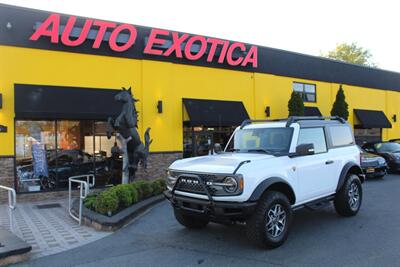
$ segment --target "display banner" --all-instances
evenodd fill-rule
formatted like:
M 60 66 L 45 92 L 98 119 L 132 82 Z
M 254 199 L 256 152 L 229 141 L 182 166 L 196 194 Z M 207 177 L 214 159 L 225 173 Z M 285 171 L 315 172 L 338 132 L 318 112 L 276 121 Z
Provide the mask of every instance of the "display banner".
M 32 149 L 33 167 L 34 177 L 48 177 L 48 165 L 46 152 L 45 145 L 41 144 L 34 144 L 32 145 Z

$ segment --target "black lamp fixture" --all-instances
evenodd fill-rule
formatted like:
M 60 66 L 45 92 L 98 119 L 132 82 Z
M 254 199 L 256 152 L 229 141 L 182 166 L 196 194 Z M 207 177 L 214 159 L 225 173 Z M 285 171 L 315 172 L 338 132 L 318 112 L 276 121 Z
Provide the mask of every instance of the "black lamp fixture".
M 397 120 L 397 116 L 395 113 L 392 117 L 393 122 L 396 122 Z
M 157 103 L 157 110 L 160 115 L 163 111 L 163 105 L 162 100 L 159 100 Z
M 270 117 L 270 106 L 266 106 L 265 111 L 266 117 Z

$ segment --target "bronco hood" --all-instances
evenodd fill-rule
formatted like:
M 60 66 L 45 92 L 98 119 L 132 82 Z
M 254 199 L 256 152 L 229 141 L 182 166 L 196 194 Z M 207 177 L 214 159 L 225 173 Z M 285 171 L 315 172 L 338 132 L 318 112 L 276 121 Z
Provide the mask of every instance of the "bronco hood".
M 170 169 L 181 171 L 193 172 L 228 173 L 233 173 L 240 163 L 249 159 L 251 162 L 256 161 L 263 159 L 273 158 L 275 156 L 265 154 L 255 153 L 224 153 L 218 155 L 204 156 L 196 157 L 185 159 L 175 161 L 170 167 Z

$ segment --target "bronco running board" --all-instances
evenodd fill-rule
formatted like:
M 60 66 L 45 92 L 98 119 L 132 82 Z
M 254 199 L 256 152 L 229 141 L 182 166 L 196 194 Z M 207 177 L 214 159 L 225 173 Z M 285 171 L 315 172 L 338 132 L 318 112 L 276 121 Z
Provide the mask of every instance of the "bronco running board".
M 294 209 L 292 210 L 298 210 L 303 208 L 307 208 L 309 210 L 313 211 L 326 207 L 329 203 L 331 201 L 334 199 L 335 195 L 334 194 L 326 197 L 320 198 L 300 205 L 292 208 Z

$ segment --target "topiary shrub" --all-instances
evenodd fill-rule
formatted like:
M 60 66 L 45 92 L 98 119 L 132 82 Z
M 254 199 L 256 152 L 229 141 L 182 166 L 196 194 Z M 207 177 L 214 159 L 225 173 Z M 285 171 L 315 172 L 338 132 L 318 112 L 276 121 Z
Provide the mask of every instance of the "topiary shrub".
M 151 196 L 153 192 L 153 189 L 150 182 L 146 180 L 138 180 L 132 183 L 137 189 L 139 194 L 139 198 L 140 200 Z
M 110 190 L 115 192 L 118 198 L 119 205 L 119 209 L 125 208 L 131 206 L 133 202 L 132 195 L 131 187 L 127 184 L 120 184 L 122 185 L 118 185 L 110 189 Z
M 96 199 L 95 210 L 97 212 L 104 215 L 111 215 L 108 213 L 114 214 L 118 209 L 119 204 L 118 199 L 118 197 L 115 191 L 116 190 L 106 190 L 99 194 Z
M 161 194 L 166 188 L 166 184 L 164 180 L 162 179 L 156 179 L 158 180 L 154 180 L 151 184 L 151 185 L 153 189 L 153 194 L 156 195 Z
M 331 111 L 331 116 L 338 116 L 346 120 L 348 119 L 349 113 L 348 108 L 348 104 L 346 101 L 344 91 L 342 87 L 342 85 L 340 85 L 338 92 L 337 92 L 335 101 L 333 104 Z
M 288 102 L 288 107 L 289 115 L 287 116 L 304 116 L 304 105 L 302 97 L 300 94 L 300 93 L 293 91 L 291 95 L 291 97 Z

